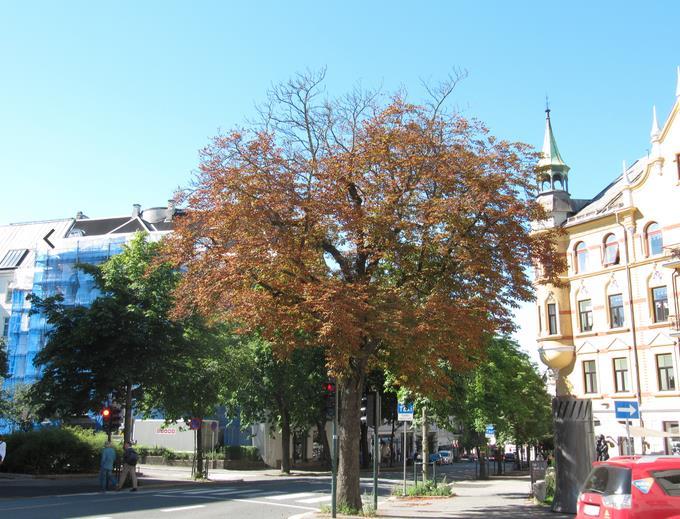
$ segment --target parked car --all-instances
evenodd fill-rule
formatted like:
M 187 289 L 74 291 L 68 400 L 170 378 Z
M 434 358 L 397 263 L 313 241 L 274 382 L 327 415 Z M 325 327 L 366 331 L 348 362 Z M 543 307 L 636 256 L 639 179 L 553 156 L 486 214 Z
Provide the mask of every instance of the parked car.
M 606 461 L 592 463 L 593 467 L 581 489 L 577 506 L 577 519 L 607 518 L 614 519 L 680 519 L 680 456 L 624 456 L 611 458 Z
M 429 462 L 432 463 L 441 464 L 442 457 L 440 452 L 436 452 L 438 453 L 431 453 L 429 456 Z
M 507 462 L 513 462 L 516 460 L 516 456 L 514 452 L 508 452 L 504 454 L 504 461 Z
M 453 463 L 453 453 L 450 451 L 444 450 L 440 450 L 438 454 L 441 456 L 440 464 L 449 464 Z

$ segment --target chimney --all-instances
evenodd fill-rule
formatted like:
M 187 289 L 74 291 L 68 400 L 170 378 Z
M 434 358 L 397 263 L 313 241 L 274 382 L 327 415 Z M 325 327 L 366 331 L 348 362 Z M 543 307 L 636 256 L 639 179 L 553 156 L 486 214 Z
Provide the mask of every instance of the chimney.
M 174 199 L 169 199 L 167 203 L 167 207 L 165 221 L 168 222 L 172 221 L 175 211 L 175 203 Z
M 133 204 L 132 216 L 133 218 L 138 217 L 140 216 L 141 210 L 141 205 L 139 204 Z

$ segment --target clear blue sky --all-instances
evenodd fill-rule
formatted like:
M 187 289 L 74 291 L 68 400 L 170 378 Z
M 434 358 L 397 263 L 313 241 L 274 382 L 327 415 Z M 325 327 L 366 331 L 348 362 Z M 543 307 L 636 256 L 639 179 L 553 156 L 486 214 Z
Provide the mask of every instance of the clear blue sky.
M 562 155 L 571 167 L 570 188 L 575 198 L 591 197 L 619 173 L 622 159 L 631 162 L 647 152 L 653 103 L 663 122 L 674 101 L 676 65 L 680 64 L 680 2 L 565 2 L 344 1 L 194 2 L 149 1 L 89 2 L 4 2 L 0 8 L 0 223 L 67 217 L 81 210 L 91 217 L 127 214 L 134 202 L 146 207 L 165 204 L 177 186 L 186 186 L 198 161 L 198 152 L 220 128 L 229 128 L 253 114 L 253 103 L 262 100 L 268 87 L 299 71 L 328 66 L 328 90 L 341 94 L 359 81 L 368 88 L 382 85 L 387 93 L 405 86 L 417 101 L 421 93 L 420 78 L 442 79 L 454 66 L 468 71 L 469 77 L 458 87 L 453 101 L 465 115 L 482 119 L 499 137 L 542 145 L 545 95 L 550 95 L 554 129 Z M 533 349 L 533 305 L 525 305 L 519 315 L 525 326 L 520 337 L 526 348 Z
M 453 66 L 468 70 L 469 76 L 456 91 L 454 102 L 466 115 L 481 118 L 500 137 L 541 145 L 543 135 L 545 94 L 550 96 L 555 133 L 563 156 L 572 168 L 570 186 L 574 197 L 590 197 L 619 172 L 621 160 L 631 161 L 647 152 L 652 103 L 663 120 L 674 101 L 675 68 L 680 62 L 680 2 L 571 2 L 563 6 L 556 2 L 353 2 L 338 2 L 165 2 L 5 2 L 0 15 L 1 76 L 0 85 L 0 223 L 73 216 L 79 209 L 92 217 L 127 213 L 136 201 L 144 207 L 164 204 L 176 187 L 186 185 L 198 160 L 197 152 L 218 130 L 243 122 L 270 85 L 306 68 L 328 67 L 328 88 L 343 93 L 356 82 L 390 91 L 405 86 L 417 101 L 420 95 L 419 78 L 443 78 Z

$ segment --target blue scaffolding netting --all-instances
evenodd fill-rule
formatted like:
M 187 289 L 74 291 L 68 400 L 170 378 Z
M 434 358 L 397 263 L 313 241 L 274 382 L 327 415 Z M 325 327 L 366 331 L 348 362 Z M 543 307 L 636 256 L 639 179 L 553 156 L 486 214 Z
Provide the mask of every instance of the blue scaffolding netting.
M 112 256 L 121 253 L 125 242 L 125 238 L 116 238 L 82 246 L 79 242 L 74 249 L 53 251 L 38 254 L 35 261 L 32 290 L 15 289 L 12 295 L 12 299 L 7 341 L 10 377 L 4 381 L 4 388 L 11 394 L 18 385 L 35 383 L 40 376 L 40 370 L 33 362 L 36 355 L 45 345 L 50 327 L 43 313 L 31 314 L 31 304 L 26 297 L 31 293 L 41 298 L 50 297 L 59 294 L 63 296 L 65 306 L 86 306 L 92 303 L 100 294 L 92 277 L 76 267 L 78 263 L 99 264 L 104 262 Z

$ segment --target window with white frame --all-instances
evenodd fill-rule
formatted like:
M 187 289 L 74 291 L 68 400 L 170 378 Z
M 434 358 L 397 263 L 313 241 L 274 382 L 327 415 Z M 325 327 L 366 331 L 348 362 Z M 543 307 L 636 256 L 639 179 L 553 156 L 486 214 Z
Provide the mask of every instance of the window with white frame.
M 646 229 L 645 233 L 647 248 L 647 252 L 649 256 L 652 256 L 662 254 L 663 250 L 663 237 L 661 227 L 657 223 L 653 222 L 648 225 Z
M 622 294 L 614 294 L 608 296 L 609 305 L 610 327 L 613 328 L 623 327 L 625 323 L 624 314 Z
M 595 360 L 586 360 L 582 362 L 584 382 L 584 393 L 589 394 L 593 393 L 597 393 L 597 381 L 596 364 Z
M 614 358 L 613 361 L 614 372 L 615 390 L 617 392 L 626 392 L 630 390 L 629 381 L 628 359 L 624 357 L 620 358 Z
M 557 308 L 555 303 L 548 303 L 547 307 L 548 315 L 548 330 L 550 335 L 554 335 L 558 333 L 557 328 Z
M 663 286 L 661 287 L 655 287 L 651 289 L 653 309 L 654 322 L 664 322 L 668 320 L 669 314 L 667 287 Z
M 578 301 L 579 313 L 579 318 L 580 328 L 581 332 L 587 332 L 592 330 L 593 326 L 593 320 L 592 303 L 590 299 L 585 300 Z
M 658 386 L 660 391 L 673 391 L 676 387 L 672 353 L 656 354 L 657 372 Z
M 588 259 L 588 252 L 586 244 L 584 242 L 580 242 L 575 246 L 576 270 L 577 273 L 582 273 L 587 271 Z
M 604 241 L 604 266 L 619 264 L 619 244 L 617 239 L 614 234 L 608 234 Z

